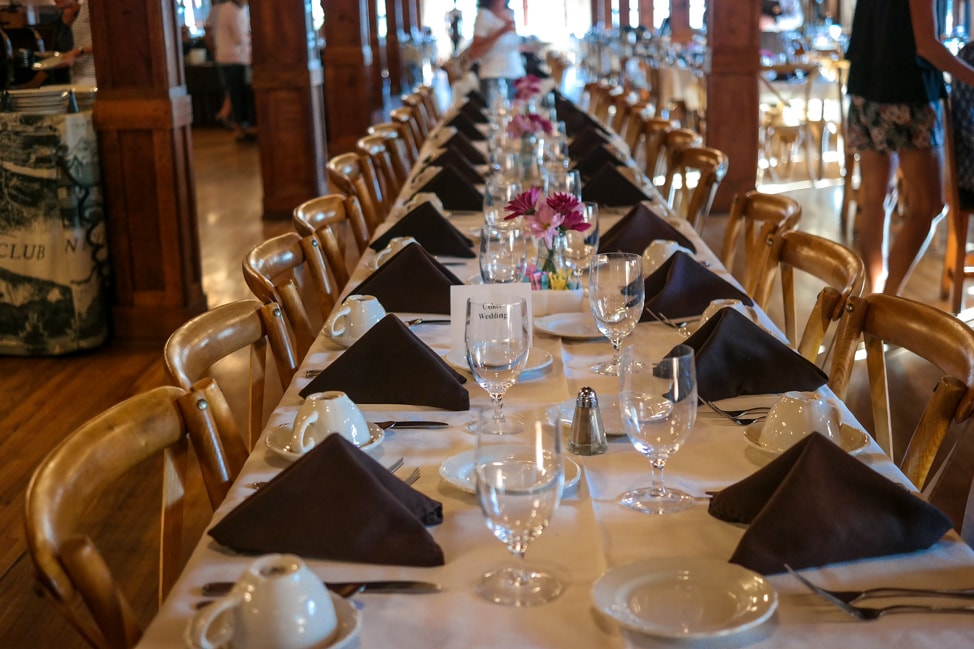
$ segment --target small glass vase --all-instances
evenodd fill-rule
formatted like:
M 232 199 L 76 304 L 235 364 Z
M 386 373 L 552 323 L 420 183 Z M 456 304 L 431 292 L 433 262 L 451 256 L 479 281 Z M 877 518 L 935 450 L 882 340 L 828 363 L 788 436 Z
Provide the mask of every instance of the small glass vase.
M 566 263 L 564 253 L 567 243 L 567 236 L 563 233 L 559 233 L 553 236 L 551 247 L 544 238 L 537 238 L 538 252 L 536 267 L 537 272 L 540 276 L 536 283 L 538 288 L 544 290 L 564 290 L 574 288 L 573 286 L 569 286 L 572 276 L 571 270 Z

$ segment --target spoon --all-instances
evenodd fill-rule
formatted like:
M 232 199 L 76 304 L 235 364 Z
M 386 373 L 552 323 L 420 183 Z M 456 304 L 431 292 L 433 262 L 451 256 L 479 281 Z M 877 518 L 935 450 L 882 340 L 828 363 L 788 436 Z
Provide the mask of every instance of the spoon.
M 409 320 L 405 321 L 405 324 L 410 327 L 422 324 L 450 324 L 452 320 L 448 319 L 432 319 L 416 318 Z

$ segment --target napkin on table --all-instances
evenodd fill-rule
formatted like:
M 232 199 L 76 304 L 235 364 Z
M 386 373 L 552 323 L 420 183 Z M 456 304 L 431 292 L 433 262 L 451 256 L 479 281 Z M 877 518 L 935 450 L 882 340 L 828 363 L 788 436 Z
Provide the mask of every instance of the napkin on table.
M 388 314 L 363 335 L 299 392 L 302 397 L 318 392 L 336 390 L 345 392 L 353 402 L 361 404 L 368 403 L 417 405 L 452 410 L 465 410 L 469 408 L 469 394 L 464 386 L 465 378 L 447 365 L 439 355 L 409 330 L 408 326 L 393 314 Z
M 729 561 L 764 574 L 783 572 L 785 563 L 796 569 L 821 566 L 828 564 L 910 552 L 928 548 L 942 538 L 952 526 L 950 519 L 942 512 L 906 489 L 877 473 L 819 433 L 813 432 L 754 474 L 716 494 L 709 505 L 709 514 L 728 522 L 750 524 Z
M 420 245 L 408 245 L 393 256 L 352 290 L 355 294 L 376 296 L 387 312 L 451 314 L 450 286 L 464 283 L 439 262 Z
M 460 111 L 450 119 L 444 123 L 455 128 L 469 139 L 473 141 L 482 141 L 486 140 L 486 136 L 481 132 L 476 123 L 470 117 Z
M 444 207 L 449 210 L 472 211 L 479 211 L 483 209 L 483 194 L 469 180 L 465 178 L 455 169 L 451 167 L 445 167 L 424 183 L 417 191 L 434 193 L 439 197 Z M 426 169 L 433 169 L 436 167 L 429 167 Z
M 423 162 L 423 166 L 450 167 L 456 170 L 466 179 L 472 183 L 483 183 L 483 177 L 471 162 L 456 149 L 443 149 L 431 155 Z
M 646 311 L 641 318 L 642 323 L 656 320 L 649 312 L 660 314 L 670 319 L 678 319 L 700 316 L 714 299 L 737 299 L 750 307 L 754 302 L 748 295 L 706 268 L 691 256 L 682 251 L 677 251 L 645 279 L 645 301 Z
M 598 147 L 610 143 L 611 138 L 601 130 L 593 127 L 588 127 L 575 136 L 573 140 L 568 146 L 568 152 L 570 160 L 579 160 L 585 157 L 589 152 Z
M 595 202 L 606 207 L 630 206 L 651 198 L 644 190 L 639 187 L 614 164 L 606 163 L 583 185 L 582 196 L 583 201 Z
M 332 434 L 229 513 L 208 532 L 221 545 L 239 552 L 258 553 L 293 553 L 304 557 L 390 565 L 436 566 L 445 564 L 443 552 L 425 527 L 443 521 L 442 505 L 410 487 L 339 434 Z
M 576 161 L 572 168 L 578 171 L 584 183 L 591 180 L 594 175 L 599 172 L 604 165 L 619 166 L 625 164 L 625 160 L 619 157 L 613 149 L 606 145 L 602 144 L 595 147 L 589 151 L 580 159 Z
M 698 393 L 702 398 L 713 401 L 741 395 L 774 394 L 789 391 L 814 391 L 826 383 L 828 376 L 819 368 L 735 309 L 725 308 L 720 310 L 683 343 L 695 349 Z
M 475 123 L 485 124 L 489 122 L 489 120 L 482 107 L 475 101 L 468 100 L 461 105 L 457 110 Z
M 624 252 L 640 254 L 655 240 L 672 240 L 696 253 L 696 248 L 692 242 L 664 219 L 657 215 L 651 206 L 644 202 L 640 202 L 629 211 L 600 237 L 599 253 L 616 252 Z
M 457 151 L 460 154 L 473 164 L 487 164 L 488 161 L 485 155 L 480 151 L 477 148 L 469 138 L 461 132 L 457 131 L 441 144 L 440 147 Z
M 473 243 L 445 218 L 431 202 L 423 202 L 396 222 L 381 236 L 375 239 L 369 246 L 375 250 L 380 250 L 389 244 L 393 237 L 413 236 L 429 253 L 459 257 L 472 258 L 476 255 L 472 249 Z
M 555 106 L 558 119 L 566 123 L 566 134 L 571 137 L 577 136 L 587 128 L 594 128 L 606 133 L 608 133 L 607 129 L 595 119 L 576 106 L 569 100 L 559 93 L 555 93 Z

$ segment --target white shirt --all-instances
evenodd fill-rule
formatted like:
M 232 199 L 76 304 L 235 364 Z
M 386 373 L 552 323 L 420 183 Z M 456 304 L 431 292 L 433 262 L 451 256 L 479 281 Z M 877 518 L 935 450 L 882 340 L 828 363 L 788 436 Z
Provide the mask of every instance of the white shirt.
M 73 85 L 82 85 L 97 86 L 94 58 L 90 51 L 92 43 L 88 2 L 83 2 L 81 6 L 76 19 L 72 27 L 75 48 L 88 48 L 88 53 L 77 56 L 71 67 L 71 80 Z
M 500 36 L 491 49 L 481 56 L 479 60 L 480 66 L 478 75 L 481 79 L 490 78 L 515 79 L 525 76 L 524 62 L 520 52 L 521 39 L 513 30 L 507 32 Z M 488 9 L 480 9 L 477 15 L 474 28 L 474 37 L 488 37 L 504 26 L 505 22 Z
M 249 10 L 248 6 L 239 6 L 233 2 L 228 1 L 214 7 L 211 11 L 210 19 L 214 32 L 215 59 L 216 63 L 231 64 L 242 64 L 249 65 L 251 61 L 251 34 Z

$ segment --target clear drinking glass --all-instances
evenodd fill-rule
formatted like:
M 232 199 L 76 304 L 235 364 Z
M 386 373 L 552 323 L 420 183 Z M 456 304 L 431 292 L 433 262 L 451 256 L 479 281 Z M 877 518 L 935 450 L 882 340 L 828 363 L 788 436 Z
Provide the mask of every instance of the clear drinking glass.
M 622 504 L 631 509 L 644 513 L 663 514 L 681 511 L 693 505 L 693 497 L 682 491 L 665 487 L 662 473 L 669 457 L 680 449 L 695 422 L 698 401 L 694 349 L 686 345 L 680 345 L 664 358 L 658 361 L 645 357 L 636 346 L 627 347 L 622 354 L 622 367 L 620 383 L 620 407 L 625 430 L 633 446 L 651 461 L 653 478 L 651 486 L 632 490 L 622 495 Z
M 570 230 L 565 233 L 563 255 L 566 264 L 572 272 L 573 278 L 577 284 L 584 271 L 588 269 L 593 257 L 598 250 L 600 234 L 598 204 L 587 202 L 583 204 L 583 221 L 590 226 L 585 231 Z
M 521 183 L 501 175 L 493 175 L 486 180 L 484 192 L 484 206 L 483 210 L 485 224 L 492 225 L 504 222 L 507 204 L 521 193 Z
M 484 432 L 478 434 L 475 452 L 475 476 L 478 501 L 485 516 L 488 529 L 502 542 L 517 559 L 517 563 L 485 573 L 476 588 L 478 594 L 495 603 L 514 606 L 530 606 L 545 603 L 559 596 L 563 589 L 561 582 L 553 575 L 525 565 L 524 556 L 528 545 L 544 531 L 559 503 L 564 481 L 560 423 L 557 417 L 550 418 L 541 409 L 525 413 L 525 431 L 517 435 L 499 436 Z M 490 411 L 483 411 L 480 415 L 488 421 L 491 417 Z
M 479 262 L 481 277 L 486 284 L 497 284 L 517 283 L 522 281 L 526 273 L 527 257 L 527 243 L 519 225 L 501 221 L 495 225 L 486 225 L 481 229 Z
M 503 396 L 516 381 L 525 365 L 529 350 L 529 339 L 527 305 L 525 298 L 511 297 L 484 302 L 469 299 L 467 303 L 465 335 L 467 362 L 477 383 L 488 392 L 493 406 L 493 417 L 484 421 L 469 422 L 467 429 L 471 432 L 483 432 L 496 434 L 517 433 L 523 430 L 524 423 L 516 417 L 506 417 L 503 412 Z
M 557 192 L 560 192 L 572 194 L 581 200 L 582 190 L 582 185 L 579 171 L 575 170 L 570 170 L 562 166 L 547 165 L 543 168 L 544 178 L 544 191 L 547 196 Z
M 591 368 L 602 375 L 619 375 L 619 357 L 622 340 L 632 333 L 638 323 L 644 308 L 645 287 L 642 272 L 642 259 L 640 255 L 628 253 L 608 253 L 595 255 L 590 265 L 589 290 L 590 309 L 599 330 L 609 339 L 614 351 L 613 360 L 595 365 Z

